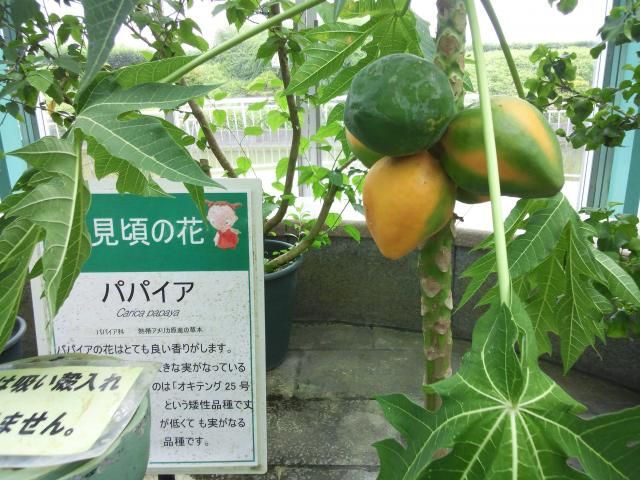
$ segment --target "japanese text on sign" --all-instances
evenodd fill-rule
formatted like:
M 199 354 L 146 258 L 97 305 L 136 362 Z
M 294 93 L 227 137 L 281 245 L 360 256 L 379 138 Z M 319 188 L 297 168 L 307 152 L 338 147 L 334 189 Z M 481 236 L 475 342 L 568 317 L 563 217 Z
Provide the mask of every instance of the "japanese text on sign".
M 89 450 L 101 435 L 142 371 L 142 367 L 68 366 L 52 368 L 31 368 L 11 370 L 0 370 L 0 450 L 3 455 L 71 455 Z

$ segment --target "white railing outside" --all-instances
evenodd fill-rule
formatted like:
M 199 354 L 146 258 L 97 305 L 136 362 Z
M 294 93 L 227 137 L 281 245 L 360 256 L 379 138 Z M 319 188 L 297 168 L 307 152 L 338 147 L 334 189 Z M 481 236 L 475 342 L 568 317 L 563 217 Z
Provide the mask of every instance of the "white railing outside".
M 214 121 L 213 111 L 218 110 L 226 112 L 226 120 L 223 126 L 216 126 L 216 138 L 228 158 L 233 162 L 239 157 L 244 156 L 251 160 L 254 170 L 264 172 L 272 170 L 281 158 L 288 157 L 292 131 L 288 121 L 275 131 L 270 129 L 264 121 L 268 112 L 278 108 L 272 98 L 262 97 L 244 97 L 242 98 L 230 98 L 217 101 L 210 100 L 204 105 L 204 110 L 210 121 Z M 583 152 L 572 148 L 564 139 L 560 139 L 564 155 L 567 178 L 575 179 L 575 175 L 580 175 Z M 561 128 L 570 134 L 572 126 L 564 111 L 546 111 L 546 117 L 554 130 Z M 192 136 L 198 138 L 199 126 L 194 118 L 176 113 L 173 122 Z M 197 159 L 206 157 L 214 168 L 218 165 L 210 151 L 202 151 L 195 145 L 190 145 L 189 152 Z M 43 120 L 44 134 L 58 136 L 64 132 L 45 114 Z M 331 109 L 345 98 L 339 98 L 320 107 L 320 119 L 324 124 Z M 338 144 L 330 152 L 323 152 L 323 165 L 330 166 L 333 162 L 333 158 L 340 153 Z M 259 136 L 245 135 L 244 129 L 251 126 L 261 126 L 263 131 Z M 249 106 L 266 101 L 265 107 L 258 110 L 251 110 Z

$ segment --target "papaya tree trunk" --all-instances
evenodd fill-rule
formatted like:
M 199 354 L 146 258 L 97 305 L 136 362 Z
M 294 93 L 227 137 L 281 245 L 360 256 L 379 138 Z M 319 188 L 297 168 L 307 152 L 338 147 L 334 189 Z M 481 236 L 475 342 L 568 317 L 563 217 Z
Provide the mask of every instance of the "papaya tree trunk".
M 420 251 L 419 268 L 421 291 L 421 308 L 425 361 L 425 384 L 431 384 L 450 376 L 452 372 L 451 364 L 452 346 L 451 318 L 453 307 L 452 280 L 454 237 L 454 222 L 452 218 L 451 223 L 427 241 Z M 466 18 L 466 11 L 463 0 L 437 0 L 438 16 L 435 63 L 440 66 L 449 78 L 456 103 L 456 111 L 463 108 L 464 94 L 464 57 Z M 436 394 L 426 394 L 425 407 L 429 410 L 437 410 L 442 402 Z

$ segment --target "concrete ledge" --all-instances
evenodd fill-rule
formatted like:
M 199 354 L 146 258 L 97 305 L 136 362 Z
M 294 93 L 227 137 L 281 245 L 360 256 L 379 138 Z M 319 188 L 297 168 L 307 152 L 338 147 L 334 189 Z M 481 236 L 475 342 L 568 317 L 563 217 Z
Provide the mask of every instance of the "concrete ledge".
M 347 318 L 356 325 L 369 326 L 384 326 L 407 331 L 421 331 L 420 294 L 417 278 L 418 253 L 415 252 L 397 261 L 391 261 L 381 256 L 369 235 L 363 235 L 360 244 L 342 235 L 332 236 L 332 245 L 324 249 L 308 252 L 298 277 L 298 292 L 295 310 L 295 322 L 340 322 Z M 598 342 L 596 351 L 589 349 L 576 365 L 577 369 L 640 391 L 640 369 L 631 368 L 640 356 L 640 342 L 629 340 L 610 340 L 604 345 Z M 454 305 L 458 305 L 469 279 L 461 278 L 462 273 L 480 254 L 471 251 L 471 247 L 487 234 L 470 230 L 460 229 L 456 237 L 456 247 L 454 253 Z M 473 307 L 483 292 L 482 291 L 462 308 L 454 312 L 453 331 L 455 337 L 470 340 L 475 321 L 482 311 Z M 549 360 L 560 364 L 559 349 L 555 341 L 554 354 Z M 361 221 L 358 228 L 365 228 Z

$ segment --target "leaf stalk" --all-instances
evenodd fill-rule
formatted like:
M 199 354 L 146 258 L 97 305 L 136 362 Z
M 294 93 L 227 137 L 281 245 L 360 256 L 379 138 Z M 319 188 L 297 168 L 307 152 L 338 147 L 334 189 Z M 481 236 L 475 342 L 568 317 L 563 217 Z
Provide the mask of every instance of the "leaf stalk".
M 507 255 L 505 231 L 503 221 L 498 163 L 493 122 L 485 61 L 478 19 L 474 0 L 465 0 L 472 38 L 472 44 L 474 53 L 483 125 L 483 135 L 486 155 L 494 234 L 497 266 L 498 282 L 501 303 L 509 306 L 511 301 L 511 286 Z
M 525 95 L 522 83 L 509 46 L 497 16 L 490 0 L 480 0 L 491 22 L 500 44 L 502 50 L 519 97 L 524 99 Z

